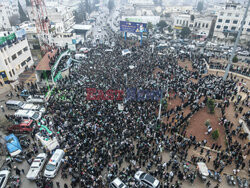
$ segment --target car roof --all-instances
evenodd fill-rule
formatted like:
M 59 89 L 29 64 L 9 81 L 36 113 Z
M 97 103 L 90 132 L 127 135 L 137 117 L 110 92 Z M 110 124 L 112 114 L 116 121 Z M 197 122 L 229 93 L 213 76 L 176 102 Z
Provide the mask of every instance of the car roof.
M 144 179 L 152 184 L 155 182 L 155 178 L 152 176 L 148 174 L 147 173 L 145 177 L 144 175 Z

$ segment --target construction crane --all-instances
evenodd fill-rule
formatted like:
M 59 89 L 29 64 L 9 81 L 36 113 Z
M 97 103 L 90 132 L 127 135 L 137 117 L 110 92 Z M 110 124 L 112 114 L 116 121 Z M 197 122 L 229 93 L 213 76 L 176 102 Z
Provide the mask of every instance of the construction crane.
M 47 14 L 46 6 L 44 2 L 44 0 L 31 0 L 32 9 L 33 19 L 35 21 L 38 37 L 40 43 L 41 49 L 44 54 L 49 51 L 50 47 L 48 38 L 50 25 L 49 22 L 49 20 Z

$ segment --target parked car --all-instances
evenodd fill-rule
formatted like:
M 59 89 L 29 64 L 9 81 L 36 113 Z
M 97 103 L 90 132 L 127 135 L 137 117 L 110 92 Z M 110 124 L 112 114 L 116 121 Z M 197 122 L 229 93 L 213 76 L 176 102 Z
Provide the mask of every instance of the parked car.
M 158 180 L 149 174 L 146 173 L 142 171 L 137 171 L 135 175 L 134 176 L 134 177 L 136 180 L 137 181 L 144 185 L 145 186 L 151 188 L 158 188 L 160 187 L 160 183 L 159 180 Z
M 12 125 L 13 126 L 8 127 L 8 129 L 6 129 L 10 132 L 15 133 L 28 133 L 33 131 L 34 125 L 34 121 L 29 119 L 24 119 L 21 123 Z
M 28 180 L 33 180 L 37 179 L 40 171 L 42 171 L 42 170 L 47 158 L 47 154 L 45 153 L 40 153 L 33 161 L 28 172 L 26 176 Z
M 248 51 L 241 51 L 237 53 L 239 54 L 237 55 L 245 56 L 249 56 L 250 54 Z
M 129 187 L 125 185 L 119 178 L 115 178 L 109 185 L 109 188 L 127 188 Z
M 7 184 L 10 174 L 10 171 L 8 170 L 4 170 L 0 171 L 0 188 L 5 188 Z

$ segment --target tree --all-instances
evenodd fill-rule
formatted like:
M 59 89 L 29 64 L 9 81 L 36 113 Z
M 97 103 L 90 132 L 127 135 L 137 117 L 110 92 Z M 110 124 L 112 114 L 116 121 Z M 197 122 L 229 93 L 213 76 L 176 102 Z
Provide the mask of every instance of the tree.
M 19 16 L 16 14 L 12 15 L 10 18 L 9 16 L 9 21 L 12 27 L 13 26 L 18 26 L 19 22 L 20 24 Z
M 27 7 L 31 6 L 31 4 L 30 0 L 26 0 L 26 5 Z
M 158 26 L 160 31 L 163 32 L 163 30 L 167 25 L 167 23 L 163 20 L 162 20 L 156 25 Z
M 188 27 L 184 27 L 184 29 L 183 27 L 180 33 L 180 34 L 182 38 L 186 38 L 190 35 L 191 31 Z
M 167 28 L 169 33 L 171 33 L 173 30 L 171 26 L 169 24 L 168 28 Z
M 79 6 L 77 10 L 75 11 L 74 12 L 75 20 L 76 24 L 81 24 L 85 19 L 86 21 L 86 17 L 85 4 L 82 0 L 79 4 Z
M 110 12 L 112 11 L 115 5 L 114 2 L 114 0 L 109 0 L 108 4 L 108 8 Z
M 215 101 L 213 99 L 209 98 L 207 101 L 207 106 L 209 110 L 209 113 L 213 114 L 214 113 L 215 105 Z
M 199 1 L 197 5 L 197 9 L 200 13 L 203 9 L 203 1 Z
M 21 23 L 25 21 L 28 21 L 29 19 L 25 13 L 19 1 L 18 2 L 18 6 L 20 18 Z
M 216 140 L 219 138 L 219 132 L 217 128 L 216 130 L 212 132 L 212 137 L 215 141 Z
M 153 27 L 152 23 L 150 22 L 148 22 L 147 25 L 148 31 L 152 29 Z
M 236 56 L 234 56 L 232 60 L 233 63 L 237 63 L 238 61 L 238 57 Z
M 190 17 L 191 21 L 194 21 L 195 18 L 194 15 L 191 15 Z

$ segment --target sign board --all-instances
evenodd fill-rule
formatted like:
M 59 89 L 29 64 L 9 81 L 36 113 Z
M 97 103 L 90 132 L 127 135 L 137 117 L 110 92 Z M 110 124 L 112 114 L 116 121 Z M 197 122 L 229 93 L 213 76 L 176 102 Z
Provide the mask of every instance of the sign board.
M 142 22 L 142 19 L 138 18 L 126 18 L 125 20 L 129 22 Z
M 5 71 L 1 71 L 0 74 L 2 77 L 5 84 L 9 84 L 9 81 L 7 75 Z
M 183 28 L 180 26 L 174 26 L 174 29 L 181 30 Z
M 147 29 L 147 24 L 145 23 L 134 22 L 120 21 L 120 31 L 125 32 L 139 33 L 148 32 Z

